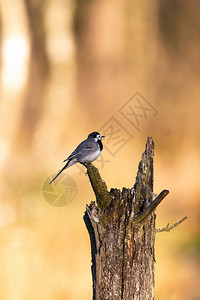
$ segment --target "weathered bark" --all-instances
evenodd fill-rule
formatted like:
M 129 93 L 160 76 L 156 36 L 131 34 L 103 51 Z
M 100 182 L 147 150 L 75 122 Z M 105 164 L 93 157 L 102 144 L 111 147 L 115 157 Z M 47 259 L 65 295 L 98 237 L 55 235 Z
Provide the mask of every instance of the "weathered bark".
M 102 180 L 98 171 L 91 163 L 87 163 L 88 174 L 95 194 L 97 205 L 93 201 L 86 209 L 84 220 L 91 238 L 92 260 L 93 294 L 93 299 L 99 300 L 114 299 L 134 299 L 147 300 L 154 299 L 154 265 L 155 257 L 154 253 L 155 233 L 155 220 L 156 216 L 155 211 L 156 207 L 169 192 L 164 190 L 154 201 L 153 196 L 153 167 L 154 145 L 152 138 L 148 137 L 146 147 L 139 164 L 135 185 L 131 189 L 123 188 L 122 191 L 116 189 L 112 189 L 108 192 L 105 182 Z

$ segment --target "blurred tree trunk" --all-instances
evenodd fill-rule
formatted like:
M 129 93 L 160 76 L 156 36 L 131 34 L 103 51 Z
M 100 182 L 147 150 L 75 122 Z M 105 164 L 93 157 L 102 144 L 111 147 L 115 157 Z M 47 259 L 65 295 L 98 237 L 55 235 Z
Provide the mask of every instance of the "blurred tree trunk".
M 30 59 L 28 69 L 29 70 L 26 89 L 24 105 L 22 109 L 22 113 L 20 122 L 19 135 L 19 139 L 24 144 L 22 145 L 30 146 L 38 123 L 42 115 L 44 107 L 44 98 L 48 76 L 49 75 L 50 67 L 46 49 L 46 34 L 44 21 L 45 17 L 45 12 L 47 1 L 45 0 L 41 1 L 37 0 L 24 0 L 27 17 L 29 31 L 30 43 Z M 21 134 L 23 131 L 23 135 Z
M 91 114 L 91 120 L 95 119 L 99 111 L 96 107 L 101 105 L 105 99 L 109 99 L 106 104 L 112 108 L 114 108 L 111 101 L 113 93 L 119 98 L 119 89 L 117 93 L 116 90 L 115 85 L 119 85 L 119 80 L 122 79 L 120 71 L 120 51 L 122 45 L 119 34 L 121 23 L 119 5 L 122 5 L 116 2 L 114 6 L 112 1 L 98 1 L 94 0 L 84 1 L 80 1 L 76 0 L 76 5 L 74 19 L 74 31 L 76 46 L 76 54 L 78 70 L 77 79 L 77 98 L 79 102 L 78 105 L 81 106 L 81 111 L 84 110 Z
M 157 62 L 157 4 L 154 0 L 146 1 L 116 1 L 114 5 L 112 0 L 106 0 L 99 1 L 95 0 L 83 1 L 76 0 L 76 4 L 74 20 L 74 31 L 77 53 L 78 70 L 77 83 L 77 98 L 81 107 L 81 112 L 84 108 L 90 115 L 92 121 L 99 115 L 99 107 L 106 103 L 106 111 L 113 111 L 113 107 L 118 101 L 127 97 L 127 91 L 134 91 L 145 87 L 146 81 L 149 81 L 149 68 Z
M 87 163 L 88 174 L 94 191 L 96 196 L 97 205 L 93 202 L 87 207 L 84 219 L 91 239 L 92 257 L 93 295 L 93 299 L 99 300 L 114 299 L 120 299 L 149 300 L 154 299 L 154 269 L 155 217 L 156 219 L 155 208 L 169 192 L 165 190 L 153 201 L 153 166 L 154 144 L 152 139 L 148 137 L 145 151 L 139 164 L 135 185 L 130 189 L 124 187 L 121 191 L 117 189 L 112 189 L 109 193 L 105 183 L 101 178 L 97 169 L 89 163 Z

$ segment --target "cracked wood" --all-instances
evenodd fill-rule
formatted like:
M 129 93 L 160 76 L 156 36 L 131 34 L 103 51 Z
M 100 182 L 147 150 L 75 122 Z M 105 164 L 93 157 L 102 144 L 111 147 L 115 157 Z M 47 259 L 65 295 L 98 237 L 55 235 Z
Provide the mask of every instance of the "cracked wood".
M 150 300 L 154 299 L 154 266 L 155 256 L 154 252 L 155 234 L 155 209 L 158 203 L 153 201 L 153 169 L 154 143 L 152 138 L 148 137 L 145 150 L 139 164 L 135 183 L 132 188 L 114 189 L 108 191 L 105 182 L 102 180 L 98 170 L 90 163 L 86 165 L 89 178 L 96 197 L 96 201 L 87 206 L 84 218 L 90 237 L 91 242 L 92 260 L 93 299 L 97 300 L 116 299 Z

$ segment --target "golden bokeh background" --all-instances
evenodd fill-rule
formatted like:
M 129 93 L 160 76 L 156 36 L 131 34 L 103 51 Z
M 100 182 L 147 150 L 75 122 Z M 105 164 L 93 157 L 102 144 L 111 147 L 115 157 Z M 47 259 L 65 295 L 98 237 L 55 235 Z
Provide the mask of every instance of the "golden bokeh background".
M 67 205 L 56 207 L 55 202 L 51 205 L 42 192 L 49 187 L 44 183 L 63 166 L 62 162 L 90 132 L 108 127 L 113 128 L 118 124 L 131 138 L 113 155 L 120 142 L 116 143 L 108 133 L 105 139 L 102 158 L 95 162 L 108 186 L 121 188 L 133 186 L 141 154 L 144 149 L 147 136 L 152 136 L 155 142 L 155 173 L 154 190 L 156 194 L 165 189 L 169 189 L 170 193 L 157 210 L 157 228 L 172 224 L 188 214 L 189 219 L 169 233 L 158 233 L 156 237 L 155 298 L 161 300 L 200 300 L 200 187 L 199 183 L 200 149 L 200 95 L 199 91 L 200 73 L 199 51 L 200 47 L 200 2 L 191 0 L 133 1 L 90 0 L 86 1 L 56 0 L 5 0 L 1 2 L 0 45 L 1 94 L 0 107 L 0 172 L 1 185 L 0 196 L 0 272 L 1 291 L 0 300 L 40 299 L 55 300 L 90 300 L 92 295 L 90 240 L 83 220 L 85 207 L 94 197 L 88 178 L 76 165 L 66 171 L 76 190 L 75 198 Z M 120 109 L 126 105 L 130 110 L 129 99 L 134 95 L 143 97 L 149 111 L 138 110 L 138 128 L 123 116 Z M 57 189 L 50 195 L 63 192 Z

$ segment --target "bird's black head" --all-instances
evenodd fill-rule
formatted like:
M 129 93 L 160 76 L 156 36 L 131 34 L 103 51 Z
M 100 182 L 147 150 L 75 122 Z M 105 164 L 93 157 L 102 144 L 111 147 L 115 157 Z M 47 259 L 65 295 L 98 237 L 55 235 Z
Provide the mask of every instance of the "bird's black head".
M 93 132 L 89 134 L 88 137 L 89 138 L 93 138 L 97 141 L 100 140 L 101 142 L 101 139 L 105 136 L 103 136 L 98 132 Z

